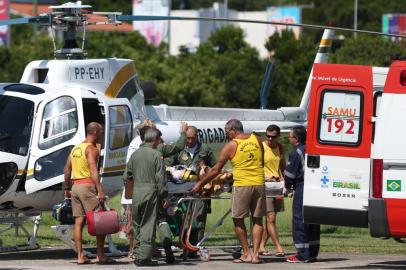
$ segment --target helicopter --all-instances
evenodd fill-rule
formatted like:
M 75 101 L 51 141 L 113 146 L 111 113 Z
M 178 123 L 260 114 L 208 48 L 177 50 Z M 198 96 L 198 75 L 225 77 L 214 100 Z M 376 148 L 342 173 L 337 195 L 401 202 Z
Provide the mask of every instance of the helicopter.
M 310 93 L 311 74 L 299 107 L 283 107 L 275 110 L 228 108 L 182 107 L 165 105 L 149 106 L 145 105 L 145 97 L 151 95 L 154 90 L 149 84 L 141 81 L 137 75 L 133 60 L 112 58 L 100 59 L 87 59 L 85 49 L 86 27 L 90 25 L 117 25 L 125 21 L 156 20 L 210 20 L 289 25 L 301 27 L 306 26 L 325 30 L 314 63 L 326 63 L 334 32 L 343 28 L 246 20 L 232 20 L 221 18 L 199 18 L 123 15 L 117 12 L 91 12 L 91 6 L 77 2 L 54 6 L 50 6 L 51 12 L 37 17 L 22 18 L 0 21 L 0 25 L 10 25 L 32 23 L 48 26 L 52 32 L 63 31 L 64 43 L 62 48 L 56 49 L 54 33 L 53 39 L 55 59 L 33 61 L 27 65 L 19 83 L 4 83 L 0 85 L 0 213 L 21 213 L 28 216 L 34 216 L 43 211 L 50 211 L 54 205 L 62 201 L 63 197 L 64 167 L 67 157 L 73 147 L 85 139 L 85 128 L 89 122 L 100 122 L 104 128 L 104 138 L 100 148 L 101 156 L 99 162 L 100 177 L 107 194 L 111 196 L 123 190 L 122 175 L 126 165 L 126 153 L 131 140 L 137 135 L 135 127 L 145 119 L 151 119 L 161 131 L 166 142 L 172 142 L 177 139 L 181 120 L 198 128 L 199 140 L 217 149 L 227 141 L 224 125 L 231 118 L 240 118 L 246 132 L 264 132 L 263 128 L 270 124 L 278 124 L 284 131 L 297 124 L 305 125 Z M 82 46 L 77 44 L 79 30 L 82 30 Z M 359 32 L 376 33 L 376 32 L 358 30 Z

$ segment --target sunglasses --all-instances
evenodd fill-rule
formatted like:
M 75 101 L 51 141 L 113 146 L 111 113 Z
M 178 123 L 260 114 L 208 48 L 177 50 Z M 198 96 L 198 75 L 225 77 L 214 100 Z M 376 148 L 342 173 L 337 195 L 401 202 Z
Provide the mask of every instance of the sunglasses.
M 276 139 L 280 136 L 278 135 L 273 135 L 275 136 L 267 135 L 265 136 L 269 139 Z

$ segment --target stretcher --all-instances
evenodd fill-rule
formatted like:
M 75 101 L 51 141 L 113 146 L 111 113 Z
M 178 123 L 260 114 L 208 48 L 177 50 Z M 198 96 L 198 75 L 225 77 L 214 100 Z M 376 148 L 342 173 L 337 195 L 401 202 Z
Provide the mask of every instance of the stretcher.
M 184 259 L 186 259 L 187 252 L 198 252 L 202 261 L 206 261 L 210 260 L 210 254 L 208 250 L 211 248 L 240 248 L 240 245 L 230 246 L 219 246 L 211 247 L 203 245 L 215 231 L 231 213 L 231 209 L 221 216 L 220 216 L 216 222 L 196 245 L 194 245 L 190 242 L 190 238 L 193 224 L 197 216 L 196 213 L 197 205 L 199 202 L 219 199 L 224 200 L 230 200 L 230 195 L 220 195 L 227 191 L 231 191 L 229 180 L 233 177 L 230 173 L 226 172 L 212 181 L 204 187 L 202 192 L 205 196 L 201 197 L 196 196 L 192 196 L 191 191 L 195 184 L 196 177 L 193 177 L 192 174 L 187 174 L 187 169 L 183 169 L 185 172 L 180 172 L 172 169 L 171 176 L 176 175 L 176 179 L 168 182 L 168 190 L 172 207 L 172 209 L 178 208 L 182 205 L 187 205 L 186 209 L 182 209 L 181 221 L 177 230 L 179 238 L 179 246 L 183 249 Z M 171 214 L 176 214 L 173 209 Z M 186 174 L 188 178 L 184 178 Z
M 236 249 L 238 254 L 236 257 L 240 257 L 240 250 L 241 246 L 238 244 L 234 245 L 210 246 L 204 244 L 223 223 L 225 219 L 229 217 L 231 213 L 231 208 L 218 218 L 213 226 L 206 231 L 202 239 L 195 245 L 190 242 L 190 238 L 192 229 L 193 222 L 195 221 L 196 215 L 196 207 L 198 202 L 206 201 L 211 200 L 230 200 L 230 196 L 199 197 L 189 196 L 176 199 L 177 205 L 187 202 L 187 208 L 184 212 L 182 218 L 182 222 L 181 222 L 178 235 L 179 239 L 179 247 L 183 249 L 184 258 L 186 261 L 186 254 L 189 252 L 197 252 L 199 255 L 202 261 L 210 261 L 210 255 L 209 250 L 221 248 L 222 249 Z
M 179 240 L 179 245 L 184 251 L 184 259 L 186 259 L 187 252 L 198 252 L 199 256 L 202 261 L 210 261 L 210 249 L 233 249 L 232 256 L 238 259 L 241 255 L 241 247 L 237 239 L 236 245 L 210 246 L 204 244 L 223 223 L 226 218 L 230 218 L 231 210 L 231 206 L 223 215 L 218 218 L 213 226 L 207 230 L 201 240 L 197 244 L 193 245 L 190 241 L 190 237 L 192 229 L 192 225 L 196 217 L 196 207 L 198 202 L 212 200 L 231 200 L 231 183 L 226 181 L 220 184 L 220 189 L 214 179 L 214 181 L 210 187 L 205 186 L 206 191 L 210 189 L 211 192 L 206 192 L 206 197 L 194 196 L 190 192 L 196 182 L 192 181 L 174 182 L 168 181 L 168 190 L 172 207 L 172 209 L 180 205 L 185 202 L 187 202 L 187 207 L 183 214 L 178 232 Z M 266 197 L 274 197 L 282 194 L 283 182 L 266 182 Z M 252 240 L 250 237 L 249 242 L 252 247 Z M 252 224 L 250 222 L 251 228 L 252 230 Z

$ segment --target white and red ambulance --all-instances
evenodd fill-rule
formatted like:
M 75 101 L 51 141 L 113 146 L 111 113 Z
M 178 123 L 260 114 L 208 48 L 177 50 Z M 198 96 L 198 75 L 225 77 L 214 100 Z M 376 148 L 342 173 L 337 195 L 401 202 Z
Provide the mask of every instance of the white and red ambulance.
M 388 68 L 379 68 L 368 66 L 328 64 L 314 64 L 312 87 L 308 116 L 308 127 L 306 153 L 304 197 L 304 222 L 312 223 L 362 227 L 369 227 L 372 236 L 381 237 L 406 237 L 406 76 L 406 61 L 396 61 Z

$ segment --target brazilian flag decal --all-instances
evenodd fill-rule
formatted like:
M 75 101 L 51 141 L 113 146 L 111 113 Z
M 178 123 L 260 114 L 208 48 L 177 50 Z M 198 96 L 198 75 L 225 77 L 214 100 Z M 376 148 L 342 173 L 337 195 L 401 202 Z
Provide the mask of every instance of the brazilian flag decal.
M 401 180 L 387 180 L 387 186 L 386 184 L 387 190 L 388 191 L 401 191 Z

